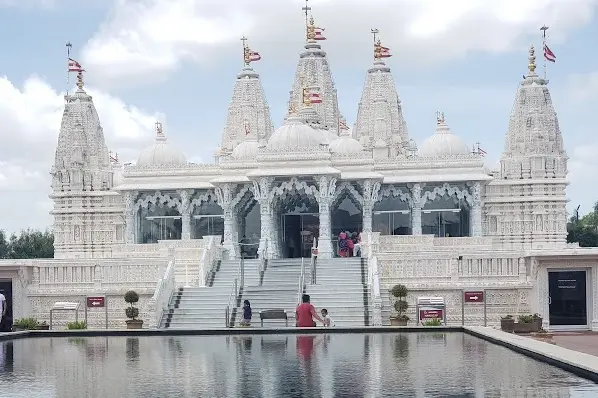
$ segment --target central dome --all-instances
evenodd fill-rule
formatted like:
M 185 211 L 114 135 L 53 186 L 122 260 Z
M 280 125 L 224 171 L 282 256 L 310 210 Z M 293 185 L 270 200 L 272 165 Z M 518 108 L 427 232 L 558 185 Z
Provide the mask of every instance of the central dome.
M 464 155 L 468 155 L 472 152 L 465 143 L 457 136 L 451 133 L 450 129 L 446 123 L 445 124 L 444 116 L 438 117 L 436 133 L 424 141 L 418 155 L 425 157 L 440 157 Z
M 269 139 L 266 148 L 271 151 L 290 150 L 317 148 L 328 143 L 328 139 L 322 132 L 315 129 L 306 124 L 302 118 L 298 116 L 289 116 L 284 125 L 275 131 Z

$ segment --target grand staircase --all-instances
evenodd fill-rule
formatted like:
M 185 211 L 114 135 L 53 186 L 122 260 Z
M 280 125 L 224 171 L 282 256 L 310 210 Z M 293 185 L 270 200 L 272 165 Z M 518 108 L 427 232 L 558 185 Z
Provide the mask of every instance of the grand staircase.
M 259 260 L 244 259 L 244 284 L 239 290 L 239 294 L 231 301 L 232 306 L 228 321 L 225 317 L 225 310 L 230 300 L 234 281 L 238 275 L 240 260 L 223 260 L 212 274 L 207 287 L 183 287 L 178 289 L 172 297 L 168 312 L 163 317 L 161 327 L 175 329 L 198 329 L 221 328 L 228 326 L 237 326 L 242 319 L 243 300 L 250 300 L 253 312 L 252 326 L 260 327 L 259 311 L 277 309 L 286 310 L 289 317 L 288 326 L 295 326 L 295 310 L 302 292 L 310 294 L 312 303 L 318 311 L 326 307 L 337 326 L 363 326 L 369 324 L 368 301 L 366 285 L 367 272 L 361 258 L 353 258 L 319 259 L 316 268 L 316 284 L 312 285 L 310 259 L 283 259 L 269 260 L 263 273 L 259 272 Z M 266 320 L 264 326 L 271 327 L 286 326 L 283 320 Z M 300 286 L 302 262 L 304 269 L 304 290 Z
M 180 329 L 198 329 L 221 328 L 226 327 L 225 309 L 229 301 L 234 280 L 237 276 L 239 267 L 239 260 L 223 260 L 210 277 L 207 287 L 182 287 L 177 290 L 171 299 L 169 310 L 163 317 L 161 324 L 161 328 Z M 246 260 L 244 261 L 245 273 L 245 285 L 258 284 L 260 275 L 258 274 L 259 260 Z M 235 299 L 234 305 L 238 304 Z
M 309 278 L 306 284 L 306 293 L 310 295 L 311 302 L 319 312 L 323 308 L 327 309 L 336 326 L 368 326 L 370 322 L 368 310 L 367 281 L 367 266 L 361 258 L 336 258 L 332 259 L 318 259 L 316 267 L 316 284 L 312 285 Z

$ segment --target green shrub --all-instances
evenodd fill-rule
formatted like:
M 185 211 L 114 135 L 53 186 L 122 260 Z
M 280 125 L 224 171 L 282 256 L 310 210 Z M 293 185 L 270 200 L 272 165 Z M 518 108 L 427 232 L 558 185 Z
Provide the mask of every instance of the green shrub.
M 433 319 L 428 320 L 424 322 L 423 321 L 423 326 L 441 326 L 441 320 L 437 318 L 433 318 Z
M 131 290 L 126 292 L 124 298 L 126 302 L 130 304 L 130 307 L 126 308 L 125 311 L 126 316 L 131 319 L 135 321 L 139 314 L 139 312 L 138 308 L 134 307 L 133 304 L 138 302 L 139 300 L 139 295 L 134 291 Z
M 70 330 L 76 330 L 87 329 L 87 324 L 84 322 L 86 321 L 72 321 L 74 322 L 70 322 L 67 324 L 67 328 Z
M 32 317 L 27 317 L 29 318 L 22 318 L 18 319 L 13 322 L 13 326 L 23 329 L 28 330 L 35 330 L 37 327 L 39 323 L 37 319 Z

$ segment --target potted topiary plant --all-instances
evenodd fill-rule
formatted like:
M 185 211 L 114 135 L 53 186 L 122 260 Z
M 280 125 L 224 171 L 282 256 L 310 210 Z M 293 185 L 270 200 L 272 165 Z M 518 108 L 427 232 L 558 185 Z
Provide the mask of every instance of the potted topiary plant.
M 396 312 L 396 315 L 390 317 L 391 326 L 406 326 L 410 318 L 404 313 L 408 308 L 408 304 L 405 298 L 407 297 L 408 291 L 407 287 L 401 284 L 397 284 L 391 289 L 391 293 L 396 299 L 394 304 L 394 308 Z
M 126 308 L 125 312 L 127 317 L 130 318 L 126 321 L 127 329 L 141 329 L 143 324 L 143 320 L 137 319 L 139 312 L 138 308 L 132 306 L 139 301 L 139 296 L 136 292 L 131 290 L 125 293 L 124 299 L 130 306 Z
M 515 321 L 512 315 L 508 315 L 506 316 L 501 318 L 501 330 L 509 333 L 513 333 L 514 331 L 514 325 Z

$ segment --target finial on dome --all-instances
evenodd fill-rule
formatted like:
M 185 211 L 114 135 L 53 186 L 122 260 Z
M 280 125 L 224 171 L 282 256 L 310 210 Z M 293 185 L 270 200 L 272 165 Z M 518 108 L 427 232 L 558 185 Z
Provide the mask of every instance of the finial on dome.
M 156 121 L 155 123 L 156 137 L 157 140 L 165 140 L 165 135 L 163 131 L 163 126 L 161 122 L 160 121 Z
M 536 69 L 536 62 L 535 64 L 536 58 L 535 53 L 535 49 L 533 45 L 531 45 L 529 51 L 529 55 L 528 59 L 529 61 L 528 68 L 531 76 L 536 75 L 535 71 Z
M 326 39 L 323 35 L 324 28 L 321 28 L 315 25 L 314 17 L 311 14 L 311 7 L 308 6 L 308 0 L 306 0 L 306 5 L 301 9 L 305 12 L 306 32 L 306 38 L 307 42 L 312 44 L 317 41 L 326 40 Z
M 84 85 L 83 72 L 83 70 L 82 70 L 77 73 L 77 82 L 76 84 L 79 89 L 83 89 Z
M 446 123 L 445 122 L 445 117 L 444 112 L 438 111 L 436 113 L 437 123 L 438 125 Z

